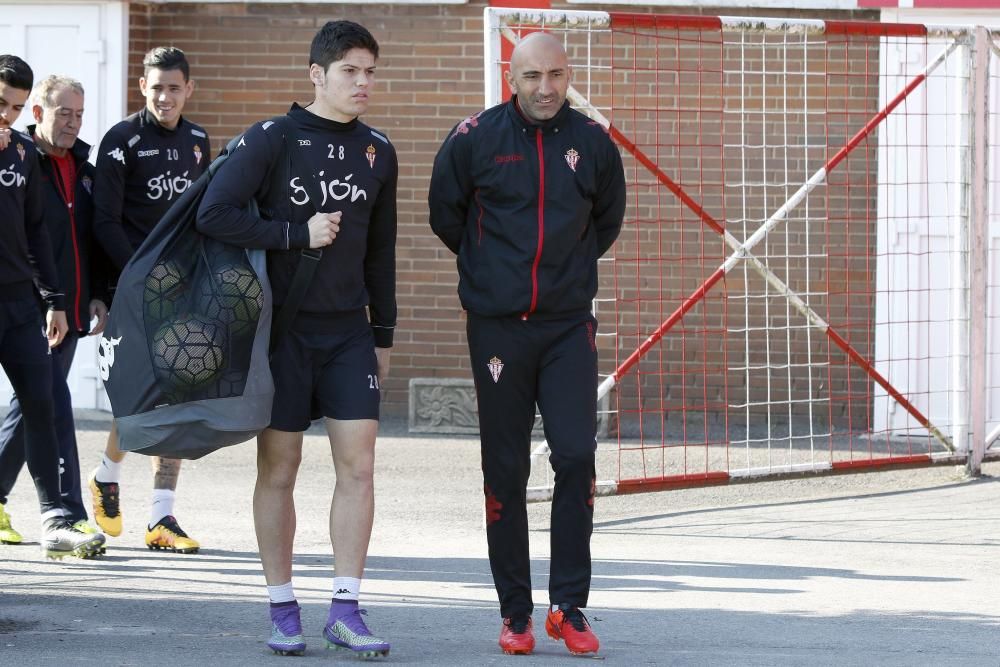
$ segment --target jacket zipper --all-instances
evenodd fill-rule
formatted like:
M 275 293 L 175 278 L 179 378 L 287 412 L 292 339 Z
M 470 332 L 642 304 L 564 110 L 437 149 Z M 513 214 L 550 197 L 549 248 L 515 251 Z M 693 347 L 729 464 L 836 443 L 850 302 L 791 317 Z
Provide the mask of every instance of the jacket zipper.
M 537 274 L 543 249 L 544 231 L 544 209 L 545 189 L 544 172 L 545 168 L 542 138 L 543 133 L 540 128 L 536 128 L 536 147 L 538 155 L 539 171 L 538 216 L 538 240 L 535 258 L 532 267 L 531 277 L 532 281 L 532 295 L 529 310 L 522 314 L 521 320 L 527 320 L 537 307 L 538 289 L 538 281 Z

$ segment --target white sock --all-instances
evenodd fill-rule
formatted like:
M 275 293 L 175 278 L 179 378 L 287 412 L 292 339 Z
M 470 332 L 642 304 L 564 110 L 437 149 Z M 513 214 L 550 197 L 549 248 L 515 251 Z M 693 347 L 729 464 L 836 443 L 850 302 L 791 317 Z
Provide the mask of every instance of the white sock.
M 360 578 L 342 577 L 335 577 L 333 581 L 333 598 L 339 600 L 352 600 L 356 601 L 359 599 L 361 580 Z
M 293 585 L 291 581 L 284 584 L 276 586 L 266 586 L 269 598 L 271 603 L 279 603 L 292 602 L 296 599 L 294 594 Z
M 159 521 L 165 517 L 173 514 L 175 495 L 174 490 L 164 489 L 155 489 L 153 490 L 150 520 L 149 528 L 153 528 Z
M 100 464 L 97 469 L 95 476 L 96 481 L 103 483 L 120 483 L 121 467 L 121 462 L 116 462 L 112 460 L 104 453 Z
M 550 608 L 551 612 L 555 612 L 559 610 L 559 605 L 556 604 L 552 604 Z

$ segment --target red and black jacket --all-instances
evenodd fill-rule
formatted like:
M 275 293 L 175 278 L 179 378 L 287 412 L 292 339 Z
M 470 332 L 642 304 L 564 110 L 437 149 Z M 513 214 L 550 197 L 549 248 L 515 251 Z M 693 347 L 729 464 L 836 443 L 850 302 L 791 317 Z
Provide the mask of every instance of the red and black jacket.
M 41 173 L 42 215 L 49 235 L 60 284 L 64 293 L 67 318 L 70 330 L 86 335 L 90 329 L 89 304 L 92 298 L 100 299 L 111 305 L 107 287 L 109 282 L 109 260 L 94 241 L 93 221 L 94 211 L 92 192 L 94 180 L 94 168 L 87 160 L 91 149 L 90 145 L 78 139 L 70 150 L 75 167 L 75 186 L 72 199 L 65 193 L 52 159 L 35 143 Z M 36 126 L 32 125 L 27 128 L 33 138 Z
M 484 111 L 459 123 L 442 145 L 435 159 L 429 194 L 430 222 L 433 231 L 458 257 L 460 299 L 464 309 L 482 316 L 531 316 L 589 311 L 598 287 L 596 260 L 610 248 L 620 231 L 627 199 L 621 155 L 602 126 L 565 104 L 555 117 L 537 126 L 527 121 L 513 100 Z

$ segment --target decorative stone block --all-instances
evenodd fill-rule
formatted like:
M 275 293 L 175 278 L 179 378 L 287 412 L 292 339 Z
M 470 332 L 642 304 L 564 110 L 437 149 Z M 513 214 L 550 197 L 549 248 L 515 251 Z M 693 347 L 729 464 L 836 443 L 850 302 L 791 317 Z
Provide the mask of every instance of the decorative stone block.
M 415 433 L 469 434 L 478 435 L 479 431 L 475 388 L 472 378 L 411 378 L 409 382 L 409 400 L 408 431 Z M 608 437 L 609 416 L 608 412 L 609 396 L 607 395 L 599 402 L 598 421 L 598 438 Z M 533 431 L 533 437 L 543 437 L 541 416 L 536 415 Z
M 409 411 L 408 428 L 411 433 L 479 434 L 475 388 L 472 378 L 412 378 L 409 382 Z

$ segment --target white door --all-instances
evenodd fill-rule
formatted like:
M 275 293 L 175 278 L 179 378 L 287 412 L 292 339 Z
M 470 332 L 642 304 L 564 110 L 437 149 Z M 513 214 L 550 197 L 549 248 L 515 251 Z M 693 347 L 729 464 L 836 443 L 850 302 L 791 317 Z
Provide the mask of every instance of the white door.
M 888 117 L 880 134 L 878 265 L 876 344 L 877 368 L 936 425 L 960 441 L 967 435 L 967 368 L 962 366 L 967 347 L 967 314 L 959 288 L 965 268 L 960 257 L 962 214 L 962 147 L 968 146 L 968 120 L 959 122 L 956 112 L 964 105 L 959 58 L 966 57 L 960 49 L 923 87 L 907 98 L 906 113 Z M 883 22 L 1000 26 L 999 12 L 901 9 L 882 11 Z M 915 75 L 941 48 L 908 51 L 890 47 L 882 55 L 884 72 L 899 76 L 898 82 Z M 915 419 L 881 391 L 876 396 L 874 429 L 914 433 L 921 430 Z M 1000 228 L 993 226 L 990 231 L 990 286 L 1000 281 Z M 994 72 L 989 103 L 991 111 L 990 141 L 998 138 L 1000 92 Z M 1000 422 L 1000 391 L 994 390 L 987 403 L 988 431 Z M 988 353 L 988 387 L 1000 387 L 1000 364 L 993 362 L 994 354 Z M 989 325 L 988 351 L 1000 350 L 1000 327 Z M 992 216 L 1000 210 L 999 191 L 994 187 L 989 205 Z M 900 145 L 927 146 L 921 153 L 893 149 Z M 988 305 L 990 320 L 999 312 L 996 303 Z
M 20 56 L 31 66 L 38 80 L 50 74 L 64 74 L 80 80 L 85 90 L 85 115 L 80 138 L 95 147 L 108 127 L 124 116 L 127 5 L 120 1 L 88 2 L 51 2 L 35 0 L 31 2 L 2 3 L 0 11 L 0 51 Z M 75 407 L 110 409 L 97 373 L 96 339 L 89 337 L 80 342 L 69 381 Z M 0 375 L 0 405 L 5 405 L 12 395 L 6 376 Z M 16 125 L 19 130 L 34 122 L 27 108 Z

